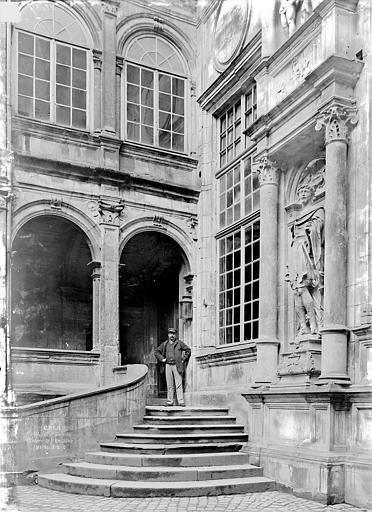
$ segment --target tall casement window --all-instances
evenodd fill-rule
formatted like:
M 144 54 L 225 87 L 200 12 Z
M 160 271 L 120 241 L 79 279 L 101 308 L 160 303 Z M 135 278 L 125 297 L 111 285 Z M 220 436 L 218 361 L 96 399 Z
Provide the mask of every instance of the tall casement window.
M 177 50 L 168 42 L 157 36 L 147 35 L 138 37 L 130 43 L 126 55 L 125 96 L 125 138 L 130 141 L 180 152 L 185 152 L 185 100 L 186 80 L 184 66 Z
M 86 129 L 88 121 L 88 100 L 89 66 L 90 53 L 88 49 L 89 45 L 83 29 L 80 23 L 70 11 L 58 4 L 45 1 L 35 1 L 29 3 L 22 11 L 21 22 L 17 26 L 16 36 L 17 58 L 17 111 L 20 115 L 69 127 L 81 129 Z
M 259 187 L 258 176 L 252 170 L 252 162 L 255 150 L 246 141 L 242 146 L 243 130 L 256 119 L 256 86 L 254 86 L 220 117 L 220 170 L 217 175 L 219 195 L 219 229 L 217 233 L 219 255 L 219 343 L 223 345 L 250 341 L 258 338 L 259 314 L 260 223 L 259 218 Z

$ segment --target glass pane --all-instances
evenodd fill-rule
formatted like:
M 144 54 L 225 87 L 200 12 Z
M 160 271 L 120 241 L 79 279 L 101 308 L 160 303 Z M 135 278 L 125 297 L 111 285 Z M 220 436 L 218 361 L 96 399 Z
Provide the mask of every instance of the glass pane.
M 163 131 L 159 131 L 159 143 L 160 147 L 164 147 L 169 148 L 171 147 L 171 136 L 170 132 Z
M 138 141 L 139 141 L 139 125 L 130 123 L 128 121 L 127 126 L 127 136 L 129 140 Z
M 159 74 L 159 89 L 161 92 L 170 93 L 171 93 L 171 78 L 169 75 Z
M 35 97 L 39 99 L 50 100 L 50 91 L 49 82 L 42 81 L 38 80 L 35 80 Z
M 57 123 L 70 126 L 70 108 L 66 107 L 56 106 L 56 119 Z
M 35 54 L 34 53 L 34 37 L 24 33 L 20 32 L 18 34 L 18 48 L 19 52 L 25 53 L 31 55 Z
M 18 72 L 24 74 L 28 75 L 33 76 L 33 64 L 34 60 L 33 57 L 25 56 L 20 54 L 18 57 Z
M 36 49 L 35 47 L 36 52 L 35 53 L 37 57 L 41 57 L 41 58 L 49 60 L 50 58 L 50 42 L 44 39 L 38 38 L 37 37 L 35 43 Z
M 231 188 L 233 184 L 233 173 L 234 172 L 230 171 L 226 174 L 227 184 L 227 188 Z
M 141 126 L 141 142 L 145 144 L 153 144 L 153 128 L 152 128 L 145 126 Z
M 220 131 L 221 133 L 225 131 L 226 129 L 226 117 L 225 115 L 221 118 Z
M 139 106 L 131 104 L 127 104 L 127 118 L 129 121 L 140 122 L 140 113 Z
M 127 67 L 127 81 L 134 84 L 139 84 L 139 68 L 129 65 Z
M 148 88 L 153 88 L 153 72 L 145 69 L 141 69 L 141 85 Z
M 141 88 L 141 100 L 142 104 L 151 107 L 153 107 L 153 90 L 145 88 Z
M 152 126 L 154 121 L 153 118 L 153 109 L 142 107 L 141 110 L 141 117 L 142 115 L 141 122 L 144 124 Z
M 251 338 L 251 325 L 252 324 L 248 323 L 244 325 L 244 339 L 246 340 L 250 340 Z
M 70 95 L 70 88 L 65 87 L 57 85 L 56 88 L 56 102 L 60 104 L 70 106 L 71 102 Z
M 182 135 L 176 134 L 172 134 L 172 148 L 177 151 L 183 151 L 184 149 L 184 136 Z
M 163 113 L 164 112 L 159 112 L 159 125 L 160 129 L 170 130 L 171 128 L 171 114 Z
M 22 75 L 18 75 L 18 90 L 19 94 L 21 94 L 29 96 L 33 96 L 33 79 L 29 77 Z
M 253 304 L 253 318 L 255 318 L 255 319 L 259 317 L 259 301 L 254 301 Z
M 159 109 L 165 111 L 170 112 L 171 110 L 171 96 L 167 94 L 160 93 L 159 96 Z
M 70 47 L 57 44 L 56 53 L 56 61 L 59 63 L 64 64 L 71 65 L 71 49 Z
M 72 50 L 72 65 L 77 68 L 84 69 L 85 71 L 86 67 L 86 51 L 74 48 Z
M 175 78 L 173 78 L 172 81 L 173 90 L 172 93 L 178 96 L 184 97 L 184 80 Z
M 72 109 L 72 126 L 73 126 L 77 128 L 85 129 L 86 127 L 86 112 L 79 110 Z
M 50 106 L 49 102 L 40 101 L 36 100 L 35 103 L 35 117 L 41 119 L 45 120 L 49 120 L 50 116 Z
M 184 117 L 172 115 L 172 130 L 179 133 L 184 133 Z
M 70 68 L 65 66 L 57 65 L 56 68 L 56 82 L 62 84 L 66 85 L 70 85 L 71 72 Z
M 27 98 L 19 95 L 18 100 L 18 113 L 27 116 L 32 116 L 33 114 L 33 101 L 31 98 Z
M 86 73 L 87 72 L 74 69 L 72 71 L 72 86 L 75 87 L 82 89 L 86 89 Z
M 72 89 L 72 106 L 81 109 L 86 109 L 86 93 L 87 92 L 76 89 Z
M 177 114 L 184 114 L 184 102 L 183 98 L 181 98 L 173 97 L 173 112 Z
M 50 80 L 50 63 L 47 61 L 42 60 L 38 59 L 35 59 L 35 75 L 37 78 L 41 78 L 45 80 Z
M 135 85 L 127 84 L 127 101 L 134 103 L 139 103 L 139 87 Z

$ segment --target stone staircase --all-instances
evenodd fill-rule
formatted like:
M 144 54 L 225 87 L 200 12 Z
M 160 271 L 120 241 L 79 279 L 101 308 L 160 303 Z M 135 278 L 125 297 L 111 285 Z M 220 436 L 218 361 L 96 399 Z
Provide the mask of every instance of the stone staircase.
M 213 407 L 177 407 L 147 406 L 143 424 L 134 426 L 133 432 L 117 434 L 115 441 L 100 443 L 101 451 L 88 453 L 84 462 L 69 463 L 63 464 L 64 474 L 39 475 L 38 482 L 41 486 L 65 492 L 113 497 L 198 496 L 258 492 L 275 489 L 275 482 L 262 476 L 262 469 L 248 464 L 248 455 L 240 451 L 248 438 L 242 425 L 236 424 L 236 418 L 228 414 L 228 409 Z

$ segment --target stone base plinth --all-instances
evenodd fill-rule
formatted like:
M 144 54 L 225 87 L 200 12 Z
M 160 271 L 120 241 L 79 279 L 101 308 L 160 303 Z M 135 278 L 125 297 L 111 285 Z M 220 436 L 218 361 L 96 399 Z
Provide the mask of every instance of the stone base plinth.
M 281 361 L 278 368 L 279 385 L 287 384 L 294 385 L 309 384 L 319 377 L 321 370 L 321 341 L 319 336 L 307 334 L 301 336 L 296 339 L 296 344 L 293 350 L 286 352 L 281 355 Z

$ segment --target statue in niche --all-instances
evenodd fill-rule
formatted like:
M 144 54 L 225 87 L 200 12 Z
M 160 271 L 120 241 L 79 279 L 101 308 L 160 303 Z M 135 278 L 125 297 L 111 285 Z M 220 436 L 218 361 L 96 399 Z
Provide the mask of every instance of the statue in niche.
M 315 184 L 314 175 L 308 174 L 304 180 L 300 183 L 296 193 L 301 207 L 291 228 L 290 261 L 286 277 L 294 293 L 296 314 L 298 321 L 298 334 L 318 334 L 323 320 L 323 293 L 324 271 L 324 236 L 323 231 L 325 215 L 324 208 L 320 206 L 314 206 Z M 319 176 L 324 180 L 324 174 L 317 174 L 317 181 L 319 185 Z
M 300 14 L 300 23 L 303 24 L 306 20 L 312 13 L 313 9 L 312 2 L 311 0 L 282 0 L 279 11 L 282 26 L 284 29 L 288 29 L 289 37 L 293 34 L 296 29 L 296 22 L 298 14 Z

